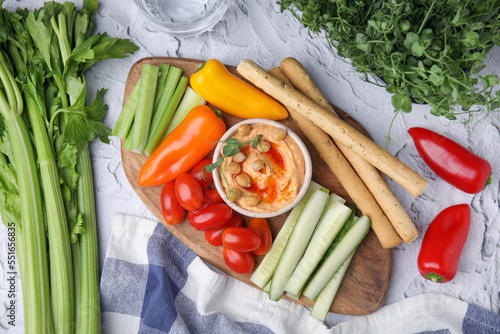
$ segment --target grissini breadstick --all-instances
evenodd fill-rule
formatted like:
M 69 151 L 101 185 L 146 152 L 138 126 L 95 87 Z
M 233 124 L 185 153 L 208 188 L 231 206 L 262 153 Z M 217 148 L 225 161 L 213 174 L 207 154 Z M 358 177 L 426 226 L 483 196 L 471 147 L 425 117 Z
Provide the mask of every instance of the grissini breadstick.
M 245 78 L 262 90 L 282 103 L 285 107 L 292 108 L 298 113 L 312 122 L 336 140 L 352 150 L 402 186 L 407 190 L 415 197 L 417 197 L 422 194 L 428 185 L 428 181 L 374 142 L 345 122 L 317 105 L 304 95 L 292 87 L 283 83 L 278 79 L 272 76 L 251 60 L 243 59 L 237 67 L 237 71 Z
M 292 108 L 286 108 L 292 117 L 304 134 L 311 142 L 320 154 L 321 158 L 325 161 L 354 202 L 361 211 L 370 218 L 372 227 L 383 248 L 393 248 L 401 243 L 401 239 L 398 235 L 389 221 L 380 208 L 370 192 L 345 158 L 327 134 L 312 123 L 299 114 Z M 288 84 L 288 80 L 279 67 L 274 67 L 267 72 Z
M 380 173 L 368 162 L 345 146 L 335 141 L 338 147 L 345 157 L 350 163 L 358 175 L 363 181 L 399 235 L 405 242 L 410 243 L 419 236 L 415 225 L 406 212 L 385 181 Z M 322 93 L 300 62 L 294 58 L 289 57 L 282 60 L 281 67 L 284 73 L 294 87 L 315 102 L 320 106 L 334 115 L 338 116 L 335 110 Z

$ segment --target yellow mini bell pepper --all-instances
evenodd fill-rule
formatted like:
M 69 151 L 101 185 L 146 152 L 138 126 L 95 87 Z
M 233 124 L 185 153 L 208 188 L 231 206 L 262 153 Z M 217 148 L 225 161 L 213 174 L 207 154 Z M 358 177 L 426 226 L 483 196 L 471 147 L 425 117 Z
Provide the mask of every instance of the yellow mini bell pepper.
M 227 68 L 218 60 L 214 59 L 210 59 L 193 74 L 190 79 L 190 84 L 193 90 L 215 107 L 229 114 L 243 118 L 263 118 L 273 120 L 281 120 L 288 117 L 288 112 L 282 105 L 272 98 L 227 70 Z

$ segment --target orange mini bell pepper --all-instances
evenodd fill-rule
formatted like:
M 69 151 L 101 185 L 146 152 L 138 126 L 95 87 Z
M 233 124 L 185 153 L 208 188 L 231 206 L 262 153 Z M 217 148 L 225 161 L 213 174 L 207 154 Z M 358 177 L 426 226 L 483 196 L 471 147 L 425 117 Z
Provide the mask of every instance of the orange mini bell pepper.
M 193 90 L 217 108 L 229 114 L 243 118 L 262 118 L 274 120 L 281 120 L 288 117 L 288 112 L 281 104 L 269 96 L 230 72 L 227 69 L 221 62 L 215 59 L 210 59 L 193 74 L 190 79 L 190 84 Z
M 165 184 L 176 179 L 181 174 L 187 172 L 206 156 L 213 148 L 215 143 L 220 140 L 226 130 L 226 126 L 223 120 L 211 108 L 206 105 L 201 105 L 192 109 L 185 118 L 165 139 L 144 164 L 139 173 L 138 182 L 140 186 L 153 186 Z

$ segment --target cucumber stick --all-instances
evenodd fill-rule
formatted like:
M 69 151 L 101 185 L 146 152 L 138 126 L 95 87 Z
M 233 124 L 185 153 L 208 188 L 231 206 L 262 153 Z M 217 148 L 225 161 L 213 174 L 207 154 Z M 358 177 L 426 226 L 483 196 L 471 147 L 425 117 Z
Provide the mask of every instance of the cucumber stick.
M 370 227 L 370 219 L 366 216 L 361 216 L 352 226 L 338 243 L 334 250 L 324 260 L 317 271 L 314 275 L 309 283 L 303 291 L 304 296 L 311 300 L 315 300 L 339 268 L 351 254 L 359 245 L 368 232 Z
M 327 203 L 329 195 L 321 190 L 316 190 L 311 196 L 307 202 L 289 238 L 283 253 L 280 258 L 272 279 L 269 294 L 271 300 L 279 300 L 284 293 L 285 287 L 292 274 L 305 252 L 314 231 L 321 217 Z
M 334 193 L 331 193 L 330 195 L 328 207 L 336 201 L 341 202 L 339 203 L 345 204 L 346 202 L 346 200 L 340 196 Z
M 352 211 L 346 206 L 338 201 L 334 201 L 326 210 L 313 235 L 304 255 L 287 283 L 285 287 L 286 291 L 293 295 L 298 295 L 301 291 L 316 267 L 343 226 L 349 217 Z
M 279 232 L 274 240 L 271 248 L 257 268 L 255 270 L 250 279 L 252 282 L 262 289 L 270 282 L 281 255 L 287 243 L 288 239 L 294 228 L 309 198 L 316 190 L 321 189 L 326 192 L 327 190 L 320 185 L 312 181 L 306 193 L 299 203 L 292 209 Z
M 311 310 L 310 315 L 315 318 L 324 321 L 332 305 L 339 288 L 347 270 L 356 251 L 353 251 L 349 257 L 344 262 L 331 279 L 326 286 L 321 292 L 317 298 Z

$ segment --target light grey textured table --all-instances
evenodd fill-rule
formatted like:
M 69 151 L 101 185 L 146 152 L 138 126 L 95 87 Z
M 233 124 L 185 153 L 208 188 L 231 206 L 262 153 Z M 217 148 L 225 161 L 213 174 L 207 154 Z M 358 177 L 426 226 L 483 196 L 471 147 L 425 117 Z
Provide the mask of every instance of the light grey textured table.
M 416 199 L 394 182 L 388 180 L 389 185 L 416 224 L 421 236 L 411 244 L 402 244 L 394 249 L 393 273 L 386 303 L 396 302 L 410 296 L 428 292 L 445 294 L 485 308 L 496 313 L 500 313 L 500 212 L 499 208 L 500 134 L 500 121 L 492 117 L 479 123 L 473 122 L 465 126 L 459 122 L 452 122 L 430 115 L 428 107 L 414 105 L 412 113 L 397 116 L 391 131 L 392 143 L 387 150 L 431 181 L 425 194 Z M 145 57 L 162 56 L 191 58 L 204 60 L 216 58 L 227 64 L 236 65 L 244 58 L 252 59 L 264 68 L 276 67 L 285 57 L 292 56 L 301 61 L 330 101 L 353 116 L 366 128 L 377 143 L 383 146 L 394 114 L 390 100 L 392 96 L 383 89 L 364 81 L 362 76 L 353 70 L 348 61 L 336 57 L 323 36 L 311 38 L 298 21 L 288 12 L 280 13 L 277 5 L 268 0 L 238 0 L 231 3 L 224 17 L 212 30 L 197 37 L 175 38 L 160 32 L 140 15 L 131 0 L 120 1 L 102 0 L 96 18 L 97 30 L 113 36 L 130 39 L 140 47 L 139 51 L 126 59 L 110 60 L 93 66 L 87 75 L 89 93 L 103 87 L 108 89 L 105 99 L 110 108 L 104 122 L 112 128 L 121 110 L 125 82 L 129 71 L 135 61 Z M 419 157 L 407 130 L 416 126 L 424 127 L 450 137 L 491 162 L 494 173 L 493 183 L 477 195 L 466 194 L 437 178 Z M 429 223 L 443 208 L 460 203 L 470 204 L 472 209 L 472 222 L 470 232 L 455 279 L 448 284 L 437 284 L 424 280 L 418 272 L 416 262 L 423 235 Z M 154 218 L 132 189 L 125 177 L 121 163 L 119 139 L 113 137 L 110 146 L 96 141 L 91 146 L 97 200 L 101 269 L 111 228 L 112 217 L 116 212 Z M 8 284 L 5 266 L 7 237 L 6 228 L 0 226 L 0 332 L 16 333 L 22 324 L 15 328 L 8 328 L 5 310 L 8 299 Z M 484 71 L 500 75 L 500 48 L 496 47 L 491 53 Z M 43 1 L 22 1 L 7 0 L 3 5 L 11 11 L 18 7 L 39 8 Z M 329 317 L 329 325 L 341 321 L 346 317 Z M 79 7 L 82 1 L 75 1 Z M 18 317 L 23 317 L 19 309 Z

